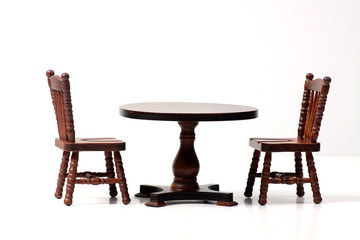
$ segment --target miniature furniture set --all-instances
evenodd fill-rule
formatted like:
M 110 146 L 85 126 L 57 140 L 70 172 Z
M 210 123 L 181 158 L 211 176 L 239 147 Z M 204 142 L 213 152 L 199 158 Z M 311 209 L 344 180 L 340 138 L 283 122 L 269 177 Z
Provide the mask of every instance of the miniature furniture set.
M 202 121 L 223 121 L 252 119 L 257 117 L 258 112 L 256 108 L 238 105 L 224 104 L 158 102 L 156 103 L 142 103 L 128 104 L 120 106 L 120 115 L 130 118 L 148 120 L 175 121 L 180 125 L 180 146 L 173 163 L 174 180 L 170 186 L 161 186 L 141 185 L 137 197 L 150 197 L 150 201 L 145 204 L 148 206 L 157 207 L 166 206 L 166 201 L 175 200 L 214 200 L 218 206 L 233 206 L 238 204 L 233 199 L 233 193 L 219 192 L 219 184 L 199 185 L 197 180 L 200 164 L 196 154 L 194 146 L 196 126 Z M 297 184 L 297 196 L 304 196 L 303 183 L 311 183 L 315 203 L 320 203 L 322 199 L 320 194 L 318 181 L 312 153 L 320 150 L 320 145 L 317 141 L 331 78 L 313 80 L 313 74 L 307 74 L 305 84 L 297 138 L 289 139 L 276 139 L 250 138 L 250 146 L 255 148 L 245 192 L 245 197 L 251 197 L 255 178 L 261 178 L 261 185 L 259 201 L 261 205 L 266 205 L 268 184 L 273 183 Z M 63 151 L 55 197 L 61 199 L 64 185 L 67 179 L 64 203 L 69 206 L 72 204 L 73 195 L 75 184 L 89 184 L 94 185 L 109 184 L 110 197 L 117 196 L 116 184 L 119 184 L 123 203 L 127 205 L 130 201 L 120 151 L 125 151 L 125 142 L 114 138 L 75 138 L 74 125 L 70 89 L 69 75 L 65 73 L 60 76 L 54 74 L 54 71 L 50 70 L 46 73 L 55 111 L 59 135 L 55 140 L 55 145 Z M 104 151 L 106 172 L 77 172 L 80 151 Z M 270 172 L 272 152 L 294 152 L 295 158 L 295 173 L 288 173 Z M 309 171 L 309 178 L 303 178 L 301 152 L 305 152 L 307 164 Z M 261 173 L 257 173 L 258 164 L 261 152 L 265 152 L 264 166 Z M 70 167 L 69 160 L 71 154 Z

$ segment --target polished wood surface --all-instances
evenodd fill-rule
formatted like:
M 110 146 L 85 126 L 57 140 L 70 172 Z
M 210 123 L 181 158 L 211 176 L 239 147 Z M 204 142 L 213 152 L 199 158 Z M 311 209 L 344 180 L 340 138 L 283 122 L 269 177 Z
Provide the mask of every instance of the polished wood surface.
M 312 142 L 306 139 L 300 138 L 250 138 L 249 143 L 250 146 L 261 151 L 266 152 L 277 152 L 292 151 L 309 152 L 307 151 L 315 152 L 320 151 L 320 143 L 316 142 Z
M 318 180 L 312 152 L 316 152 L 320 151 L 320 143 L 317 141 L 319 133 L 331 80 L 328 76 L 321 79 L 317 79 L 313 80 L 313 74 L 309 73 L 306 76 L 302 100 L 297 138 L 250 138 L 249 145 L 255 149 L 253 155 L 252 161 L 248 175 L 247 186 L 244 194 L 247 198 L 252 196 L 253 187 L 256 177 L 261 178 L 261 183 L 259 201 L 260 205 L 265 205 L 267 202 L 268 183 L 279 184 L 297 184 L 297 194 L 300 198 L 305 194 L 303 186 L 304 183 L 310 183 L 313 193 L 313 201 L 319 204 L 322 200 L 319 188 Z M 295 161 L 295 173 L 290 173 L 270 172 L 272 157 L 272 152 L 293 152 Z M 309 175 L 308 179 L 303 176 L 302 157 L 302 152 L 305 153 Z M 258 164 L 261 152 L 265 152 L 265 156 L 264 161 L 262 173 L 257 173 Z
M 55 139 L 55 145 L 59 148 L 63 150 L 63 154 L 59 173 L 55 197 L 59 199 L 62 197 L 65 180 L 67 180 L 66 193 L 64 203 L 69 206 L 72 204 L 75 184 L 89 184 L 94 185 L 105 184 L 109 184 L 109 193 L 111 197 L 117 196 L 116 184 L 119 184 L 123 203 L 127 205 L 130 201 L 121 156 L 119 151 L 125 150 L 125 142 L 114 138 L 75 138 L 75 133 L 72 106 L 70 88 L 69 74 L 64 73 L 60 76 L 56 75 L 53 70 L 48 70 L 46 73 L 57 122 L 59 137 Z M 77 172 L 79 157 L 79 151 L 103 151 L 105 155 L 106 172 Z M 114 163 L 115 161 L 115 170 L 114 172 Z M 116 171 L 117 177 L 114 176 Z
M 209 184 L 205 185 L 201 185 L 197 190 L 193 191 L 174 191 L 171 187 L 167 186 L 162 186 L 140 185 L 140 193 L 136 194 L 137 197 L 142 197 L 146 198 L 150 197 L 150 201 L 145 204 L 146 206 L 153 207 L 161 207 L 166 206 L 166 201 L 175 200 L 201 200 L 216 201 L 216 205 L 221 206 L 235 206 L 239 203 L 233 201 L 233 193 L 219 192 L 219 184 Z
M 174 176 L 173 183 L 169 186 L 158 186 L 140 185 L 140 192 L 135 196 L 140 197 L 150 197 L 150 201 L 145 205 L 153 207 L 160 207 L 166 205 L 166 201 L 175 200 L 215 200 L 217 205 L 226 206 L 233 206 L 238 204 L 233 199 L 233 193 L 219 192 L 219 187 L 217 184 L 203 185 L 199 185 L 197 181 L 197 176 L 200 169 L 200 164 L 194 147 L 195 135 L 195 129 L 200 121 L 216 121 L 239 120 L 249 119 L 257 117 L 257 108 L 237 105 L 202 103 L 179 103 L 166 102 L 158 103 L 143 103 L 129 104 L 120 106 L 120 114 L 126 117 L 138 119 L 177 121 L 181 129 L 180 136 L 180 146 L 177 154 L 174 160 L 172 169 Z
M 121 151 L 125 150 L 125 142 L 122 141 L 115 138 L 75 138 L 74 142 L 63 141 L 59 138 L 55 138 L 55 146 L 65 151 Z
M 200 185 L 197 182 L 197 176 L 199 172 L 200 165 L 194 148 L 195 134 L 195 128 L 198 124 L 198 122 L 178 122 L 181 128 L 180 139 L 180 147 L 178 152 L 174 160 L 172 168 L 173 169 L 174 179 L 173 183 L 171 185 L 171 189 L 175 191 L 198 190 Z
M 174 121 L 217 121 L 238 120 L 242 120 L 256 118 L 258 114 L 258 110 L 255 108 L 247 106 L 227 104 L 205 103 L 179 102 L 150 102 L 146 103 L 140 103 L 128 104 L 120 106 L 120 114 L 125 117 L 139 119 L 155 120 Z

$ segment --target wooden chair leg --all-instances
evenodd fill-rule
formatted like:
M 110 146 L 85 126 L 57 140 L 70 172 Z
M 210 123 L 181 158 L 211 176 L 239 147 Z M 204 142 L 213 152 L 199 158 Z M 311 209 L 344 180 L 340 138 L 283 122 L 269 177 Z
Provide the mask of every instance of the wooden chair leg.
M 314 203 L 318 204 L 321 203 L 322 199 L 321 197 L 320 190 L 318 182 L 318 179 L 314 162 L 313 156 L 311 152 L 306 152 L 306 158 L 309 174 L 310 179 L 311 183 L 311 187 L 313 192 L 313 199 Z
M 249 172 L 248 176 L 247 185 L 244 194 L 246 197 L 250 197 L 252 196 L 253 188 L 256 176 L 258 165 L 259 159 L 261 152 L 257 150 L 255 150 L 253 154 L 253 156 Z
M 303 174 L 302 159 L 301 152 L 295 152 L 295 161 L 296 177 L 299 179 L 303 178 Z M 305 192 L 304 193 L 304 188 L 302 183 L 298 183 L 300 184 L 297 184 L 297 196 L 302 197 L 304 196 Z
M 111 151 L 105 151 L 105 153 L 106 169 L 108 176 L 108 178 L 115 178 L 114 166 L 113 162 L 112 153 Z M 117 196 L 118 192 L 117 193 L 116 185 L 114 184 L 109 184 L 109 193 L 111 197 L 113 197 Z
M 114 155 L 116 171 L 117 176 L 119 179 L 120 190 L 122 195 L 122 201 L 124 204 L 128 204 L 131 201 L 128 193 L 128 189 L 127 185 L 122 161 L 121 156 L 119 151 L 114 151 Z
M 56 190 L 55 195 L 56 198 L 61 199 L 63 191 L 63 188 L 67 174 L 68 165 L 70 153 L 71 152 L 65 151 L 64 150 L 63 154 L 59 172 L 58 177 L 57 186 Z
M 266 152 L 264 160 L 263 170 L 262 172 L 261 185 L 260 189 L 259 204 L 264 205 L 267 203 L 267 195 L 269 180 L 270 176 L 271 158 L 271 152 Z
M 67 206 L 70 206 L 72 203 L 73 194 L 76 181 L 77 172 L 78 162 L 78 157 L 79 153 L 77 152 L 72 152 L 71 160 L 70 165 L 69 172 L 67 180 L 67 184 L 66 193 L 65 197 L 64 202 Z

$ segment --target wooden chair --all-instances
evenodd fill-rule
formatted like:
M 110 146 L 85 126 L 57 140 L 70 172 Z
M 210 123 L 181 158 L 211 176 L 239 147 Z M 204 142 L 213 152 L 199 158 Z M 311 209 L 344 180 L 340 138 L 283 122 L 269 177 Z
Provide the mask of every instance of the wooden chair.
M 251 198 L 254 182 L 256 177 L 261 178 L 261 184 L 259 200 L 259 204 L 265 205 L 267 201 L 268 183 L 281 184 L 297 184 L 297 195 L 301 198 L 304 194 L 303 183 L 310 183 L 313 193 L 313 201 L 318 204 L 322 201 L 321 195 L 319 189 L 318 179 L 313 157 L 312 152 L 320 151 L 320 143 L 317 142 L 321 123 L 331 80 L 328 76 L 323 79 L 317 79 L 313 80 L 313 74 L 309 73 L 306 77 L 299 123 L 297 138 L 283 139 L 257 138 L 250 138 L 249 145 L 255 149 L 252 160 L 248 176 L 247 185 L 244 195 Z M 271 161 L 273 152 L 294 152 L 295 158 L 295 173 L 290 173 L 270 172 Z M 303 177 L 302 160 L 302 152 L 305 152 L 309 175 L 309 178 Z M 259 158 L 261 152 L 265 152 L 265 156 L 262 173 L 257 173 Z
M 105 184 L 109 184 L 110 194 L 111 198 L 117 196 L 116 183 L 120 184 L 120 189 L 122 196 L 122 202 L 127 205 L 130 201 L 120 151 L 125 150 L 125 142 L 112 138 L 75 138 L 74 125 L 71 98 L 69 76 L 67 73 L 63 73 L 61 76 L 55 75 L 53 70 L 48 70 L 46 73 L 57 120 L 59 138 L 55 138 L 55 145 L 59 148 L 63 150 L 62 160 L 59 173 L 55 197 L 59 199 L 62 197 L 63 187 L 67 177 L 67 182 L 66 193 L 64 203 L 69 206 L 72 204 L 73 193 L 75 184 L 90 184 L 94 185 Z M 96 172 L 77 172 L 79 153 L 82 151 L 104 151 L 105 155 L 106 168 L 106 172 L 102 173 Z M 112 153 L 113 153 L 117 178 L 115 176 Z M 70 167 L 68 172 L 69 156 L 71 155 Z

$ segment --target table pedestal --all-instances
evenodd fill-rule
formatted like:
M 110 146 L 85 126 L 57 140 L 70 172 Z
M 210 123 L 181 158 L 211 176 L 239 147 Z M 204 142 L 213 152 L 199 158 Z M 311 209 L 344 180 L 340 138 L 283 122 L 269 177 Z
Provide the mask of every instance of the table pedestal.
M 215 184 L 199 186 L 197 182 L 197 176 L 199 172 L 200 165 L 194 148 L 195 134 L 195 128 L 198 124 L 198 122 L 184 121 L 180 121 L 179 124 L 181 128 L 180 139 L 180 147 L 173 163 L 173 168 L 174 180 L 170 187 L 142 185 L 140 187 L 140 193 L 136 194 L 137 197 L 150 197 L 150 201 L 145 204 L 148 206 L 158 207 L 166 205 L 165 201 L 174 200 L 210 200 L 217 201 L 217 205 L 226 206 L 233 206 L 237 205 L 237 202 L 233 201 L 233 194 L 229 193 L 219 192 L 219 185 Z

